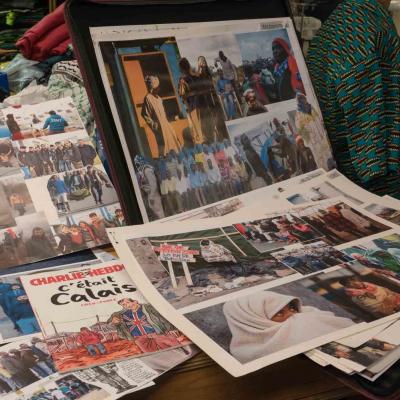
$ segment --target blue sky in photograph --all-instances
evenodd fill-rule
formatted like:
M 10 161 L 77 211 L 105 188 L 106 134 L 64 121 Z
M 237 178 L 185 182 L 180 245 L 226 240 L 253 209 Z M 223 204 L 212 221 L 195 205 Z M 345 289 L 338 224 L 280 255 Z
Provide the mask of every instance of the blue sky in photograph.
M 285 40 L 289 43 L 289 38 L 286 29 L 275 29 L 277 30 L 261 31 L 258 32 L 235 34 L 239 46 L 243 61 L 255 61 L 258 57 L 265 58 L 272 58 L 272 43 L 275 38 L 281 38 Z

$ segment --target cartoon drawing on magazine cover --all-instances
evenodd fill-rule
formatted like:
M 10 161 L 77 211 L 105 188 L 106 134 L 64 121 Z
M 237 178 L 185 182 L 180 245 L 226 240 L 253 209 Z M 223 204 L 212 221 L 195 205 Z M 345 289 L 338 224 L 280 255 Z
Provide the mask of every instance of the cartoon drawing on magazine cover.
M 109 263 L 105 266 L 88 269 L 68 270 L 38 274 L 24 277 L 24 285 L 29 295 L 50 352 L 58 371 L 64 372 L 106 363 L 182 346 L 190 343 L 188 339 L 166 320 L 142 297 L 133 284 L 123 265 Z

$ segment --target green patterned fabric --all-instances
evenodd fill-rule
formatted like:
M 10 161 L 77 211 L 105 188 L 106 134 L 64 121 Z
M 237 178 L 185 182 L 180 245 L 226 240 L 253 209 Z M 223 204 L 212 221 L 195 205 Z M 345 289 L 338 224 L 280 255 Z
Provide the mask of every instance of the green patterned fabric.
M 400 198 L 399 174 L 400 170 L 400 40 L 389 12 L 375 0 L 345 0 L 335 10 L 324 24 L 310 45 L 307 61 L 310 74 L 320 104 L 339 170 L 357 183 L 378 194 L 387 194 Z

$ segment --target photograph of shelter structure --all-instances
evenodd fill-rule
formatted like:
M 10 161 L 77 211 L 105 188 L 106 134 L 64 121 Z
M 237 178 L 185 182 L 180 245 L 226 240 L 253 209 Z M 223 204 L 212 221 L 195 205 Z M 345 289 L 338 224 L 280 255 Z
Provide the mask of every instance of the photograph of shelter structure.
M 129 245 L 136 258 L 143 262 L 144 268 L 148 277 L 160 293 L 173 305 L 178 308 L 201 302 L 234 291 L 274 281 L 295 273 L 291 268 L 285 266 L 267 254 L 262 255 L 232 226 L 226 227 L 175 235 L 129 240 Z

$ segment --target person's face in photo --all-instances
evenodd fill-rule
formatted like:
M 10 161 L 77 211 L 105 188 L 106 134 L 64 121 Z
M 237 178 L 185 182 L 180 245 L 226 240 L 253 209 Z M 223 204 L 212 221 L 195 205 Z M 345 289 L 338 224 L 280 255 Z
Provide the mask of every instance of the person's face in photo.
M 224 61 L 226 61 L 227 58 L 223 52 L 224 51 L 219 51 L 219 58 Z
M 205 58 L 204 56 L 200 56 L 198 59 L 198 63 L 199 67 L 203 67 L 203 68 L 207 67 L 207 63 Z
M 364 289 L 366 286 L 364 282 L 356 278 L 355 278 L 348 280 L 346 283 L 346 287 L 350 288 L 359 289 Z
M 90 218 L 92 223 L 94 223 L 98 222 L 99 218 L 97 215 L 98 214 L 91 216 Z
M 298 313 L 299 313 L 298 307 L 295 301 L 292 301 L 275 314 L 271 319 L 271 321 L 280 323 L 284 322 L 291 317 Z
M 123 214 L 122 210 L 116 210 L 115 215 L 119 218 L 123 218 Z M 178 172 L 178 176 L 180 177 L 179 175 L 181 174 L 179 170 Z
M 253 91 L 250 91 L 246 97 L 246 100 L 248 104 L 250 107 L 254 105 L 255 104 L 257 99 L 256 97 L 256 93 L 252 90 Z
M 79 139 L 78 142 L 78 146 L 80 147 L 84 146 L 84 141 L 81 139 Z
M 335 350 L 335 353 L 336 357 L 341 358 L 350 359 L 350 355 L 347 349 L 339 347 Z
M 64 226 L 61 228 L 61 232 L 64 234 L 68 234 L 70 231 L 68 227 L 66 226 Z
M 282 46 L 277 43 L 274 43 L 272 46 L 272 51 L 274 59 L 277 63 L 282 63 L 287 57 L 287 56 L 286 52 Z
M 36 237 L 42 237 L 44 236 L 44 232 L 42 228 L 36 228 L 35 230 L 34 228 L 33 235 Z

